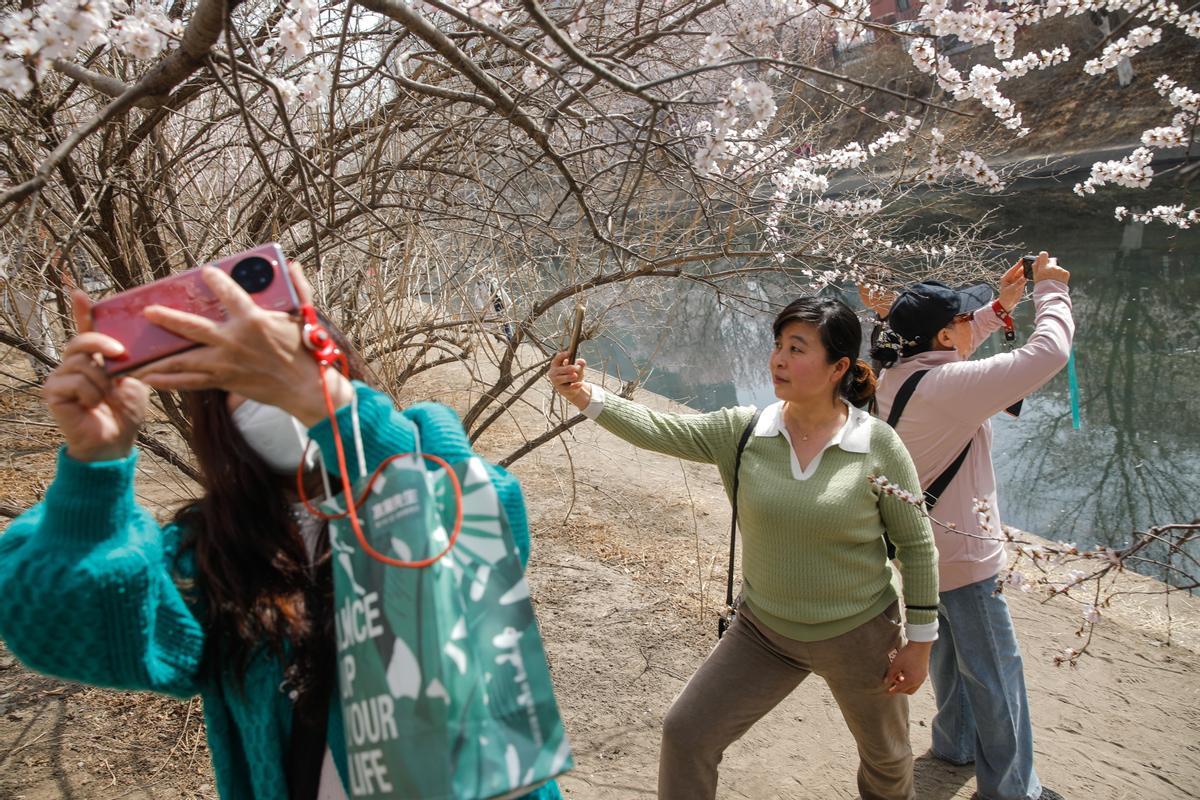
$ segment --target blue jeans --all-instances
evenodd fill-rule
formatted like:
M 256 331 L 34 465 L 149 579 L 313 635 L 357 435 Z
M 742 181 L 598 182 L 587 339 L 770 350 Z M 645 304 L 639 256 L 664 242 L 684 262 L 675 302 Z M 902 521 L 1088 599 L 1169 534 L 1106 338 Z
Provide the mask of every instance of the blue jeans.
M 931 653 L 930 672 L 937 708 L 932 725 L 932 749 L 937 758 L 960 764 L 974 763 L 980 800 L 1036 800 L 1043 790 L 1033 766 L 1033 739 L 1021 657 L 1010 613 L 1004 595 L 994 594 L 995 577 L 939 594 L 939 633 Z

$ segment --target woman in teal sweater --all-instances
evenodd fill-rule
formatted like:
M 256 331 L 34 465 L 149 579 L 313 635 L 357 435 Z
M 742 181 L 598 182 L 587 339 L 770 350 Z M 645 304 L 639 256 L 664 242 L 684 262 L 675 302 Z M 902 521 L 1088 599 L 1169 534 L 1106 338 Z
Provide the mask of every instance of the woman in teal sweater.
M 882 478 L 911 495 L 921 495 L 914 465 L 895 432 L 860 408 L 874 392 L 874 374 L 859 357 L 862 335 L 858 319 L 845 303 L 829 298 L 803 297 L 787 306 L 774 321 L 775 344 L 768 363 L 779 402 L 765 408 L 755 424 L 741 461 L 738 512 L 743 538 L 743 585 L 738 613 L 728 632 L 689 682 L 665 718 L 658 781 L 660 800 L 705 800 L 716 796 L 717 768 L 725 749 L 813 672 L 826 680 L 859 747 L 858 789 L 864 800 L 911 800 L 913 787 L 907 699 L 926 679 L 930 649 L 937 630 L 937 569 L 931 527 L 920 509 L 884 490 Z M 700 415 L 662 414 L 583 382 L 584 361 L 571 364 L 559 353 L 548 375 L 556 390 L 601 426 L 635 445 L 681 458 L 716 464 L 728 494 L 733 483 L 737 444 L 754 417 L 753 408 L 728 408 Z M 896 574 L 886 554 L 884 531 L 896 545 L 907 612 L 907 643 L 901 629 Z
M 138 378 L 107 376 L 100 359 L 122 357 L 123 345 L 90 329 L 90 302 L 80 292 L 73 300 L 79 334 L 68 343 L 62 364 L 45 382 L 44 398 L 66 441 L 44 500 L 14 521 L 0 539 L 0 634 L 24 664 L 40 672 L 98 686 L 203 698 L 209 747 L 220 796 L 237 800 L 344 800 L 347 795 L 344 731 L 335 691 L 331 564 L 328 532 L 296 503 L 295 475 L 310 437 L 326 453 L 334 452 L 333 431 L 325 409 L 317 365 L 301 344 L 298 325 L 287 315 L 262 310 L 222 272 L 206 269 L 205 278 L 227 310 L 222 324 L 161 308 L 147 309 L 147 318 L 205 345 L 152 365 Z M 136 435 L 144 419 L 150 386 L 184 391 L 204 494 L 163 527 L 135 499 Z M 393 453 L 412 452 L 418 432 L 424 449 L 455 461 L 471 452 L 453 411 L 427 403 L 398 412 L 386 396 L 329 369 L 326 374 L 349 459 L 355 455 L 350 406 L 355 397 L 366 465 L 372 469 Z M 523 502 L 517 482 L 498 469 L 493 476 L 524 561 L 530 546 Z M 561 798 L 553 782 L 529 796 L 538 800 Z M 304 300 L 312 295 L 298 268 L 292 276 Z M 351 358 L 353 377 L 362 372 Z

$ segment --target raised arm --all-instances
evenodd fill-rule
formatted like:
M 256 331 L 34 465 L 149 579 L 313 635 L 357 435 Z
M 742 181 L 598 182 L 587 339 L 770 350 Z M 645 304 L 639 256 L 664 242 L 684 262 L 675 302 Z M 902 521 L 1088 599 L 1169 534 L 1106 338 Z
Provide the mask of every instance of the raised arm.
M 204 631 L 175 584 L 176 529 L 162 530 L 151 515 L 134 502 L 133 483 L 136 457 L 131 448 L 146 411 L 149 389 L 134 378 L 112 378 L 101 367 L 101 358 L 121 357 L 125 349 L 118 341 L 91 330 L 90 300 L 78 291 L 72 297 L 78 334 L 65 346 L 62 364 L 48 377 L 43 390 L 44 400 L 67 444 L 59 454 L 57 475 L 42 502 L 12 522 L 0 543 L 0 633 L 14 653 L 31 668 L 53 675 L 100 686 L 152 690 L 180 696 L 193 695 L 203 653 Z
M 60 453 L 57 474 L 43 501 L 12 522 L 0 541 L 0 636 L 23 663 L 39 672 L 88 684 L 121 689 L 148 690 L 185 698 L 196 692 L 204 648 L 204 630 L 177 585 L 175 557 L 179 531 L 172 527 L 164 531 L 149 512 L 135 502 L 133 492 L 136 453 L 119 460 L 82 462 L 64 452 Z
M 1034 294 L 1036 313 L 1035 329 L 1023 347 L 984 359 L 946 364 L 929 375 L 927 380 L 937 383 L 936 390 L 931 388 L 927 397 L 945 398 L 944 411 L 948 416 L 973 424 L 977 424 L 1011 405 L 1044 384 L 1066 364 L 1071 351 L 1074 330 L 1068 286 L 1065 279 L 1043 279 L 1036 284 Z
M 999 294 L 997 300 L 1006 315 L 1011 314 L 1022 297 L 1026 283 L 1022 262 L 1019 260 L 1001 277 Z M 972 339 L 970 352 L 973 353 L 990 335 L 1004 326 L 1004 321 L 992 305 L 976 312 L 973 316 L 971 322 Z M 1044 252 L 1039 255 L 1039 259 L 1048 259 L 1048 255 Z
M 559 353 L 554 357 L 548 377 L 556 390 L 581 411 L 612 433 L 638 447 L 697 462 L 716 463 L 721 455 L 730 453 L 735 449 L 737 438 L 751 417 L 752 411 L 747 408 L 724 409 L 706 414 L 681 414 L 657 412 L 645 406 L 605 392 L 601 387 L 582 381 L 586 362 L 581 359 L 574 364 L 566 364 L 566 353 Z

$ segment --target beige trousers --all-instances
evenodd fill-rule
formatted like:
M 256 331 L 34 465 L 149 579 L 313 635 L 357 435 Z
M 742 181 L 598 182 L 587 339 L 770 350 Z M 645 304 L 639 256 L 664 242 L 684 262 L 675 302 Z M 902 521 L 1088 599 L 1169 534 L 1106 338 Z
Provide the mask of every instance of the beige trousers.
M 862 800 L 913 800 L 912 754 L 908 732 L 908 698 L 905 694 L 888 695 L 883 682 L 890 663 L 889 653 L 904 645 L 898 608 L 895 604 L 878 616 L 842 635 L 824 641 L 802 642 L 781 636 L 756 619 L 744 604 L 722 640 L 693 676 L 666 715 L 661 746 L 658 788 L 658 800 L 709 800 L 716 797 L 717 771 L 724 751 L 813 672 L 826 681 L 857 744 L 860 761 L 857 779 Z

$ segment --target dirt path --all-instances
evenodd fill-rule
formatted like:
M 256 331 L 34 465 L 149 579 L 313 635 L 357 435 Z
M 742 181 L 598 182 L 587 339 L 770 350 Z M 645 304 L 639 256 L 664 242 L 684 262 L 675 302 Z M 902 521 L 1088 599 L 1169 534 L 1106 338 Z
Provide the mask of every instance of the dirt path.
M 574 428 L 570 449 L 549 445 L 516 464 L 530 504 L 535 542 L 529 574 L 563 710 L 575 748 L 578 768 L 560 782 L 568 798 L 610 800 L 654 796 L 659 729 L 666 708 L 715 642 L 713 608 L 723 592 L 723 559 L 728 511 L 713 469 L 636 451 L 588 423 Z M 1158 605 L 1113 610 L 1099 630 L 1089 655 L 1076 670 L 1053 667 L 1052 655 L 1075 643 L 1078 607 L 1057 603 L 1041 606 L 1033 595 L 1016 593 L 1011 599 L 1027 667 L 1040 773 L 1046 783 L 1073 800 L 1161 800 L 1200 797 L 1200 656 L 1196 655 L 1200 610 L 1192 601 L 1174 601 L 1175 635 L 1190 647 L 1162 646 L 1154 620 Z M 0 648 L 0 799 L 215 798 L 197 704 L 78 687 L 27 673 Z M 820 681 L 811 679 L 730 749 L 722 766 L 721 798 L 854 798 L 855 751 L 831 697 Z M 918 797 L 929 800 L 969 797 L 975 786 L 972 772 L 917 758 Z M 496 449 L 539 430 L 535 413 L 519 411 L 485 438 L 484 447 Z M 912 740 L 918 757 L 928 749 L 932 694 L 925 688 L 912 701 Z M 464 400 L 457 376 L 440 373 L 411 388 L 414 397 Z M 9 465 L 19 469 L 25 456 L 44 465 L 44 455 L 14 448 L 7 451 Z

